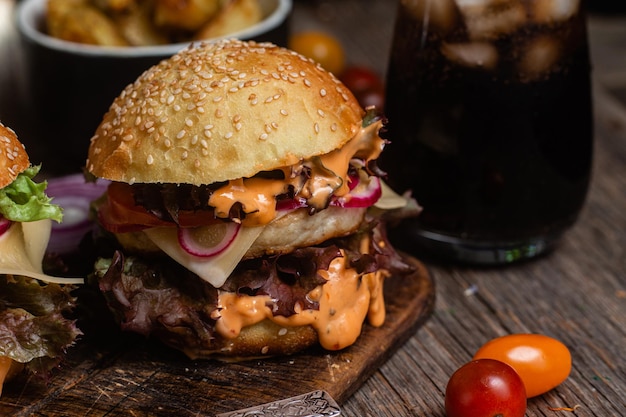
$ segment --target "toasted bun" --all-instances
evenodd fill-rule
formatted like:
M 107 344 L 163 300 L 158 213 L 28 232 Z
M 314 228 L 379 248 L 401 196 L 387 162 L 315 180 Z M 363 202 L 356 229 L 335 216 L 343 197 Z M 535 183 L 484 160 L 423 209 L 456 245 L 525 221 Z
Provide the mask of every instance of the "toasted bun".
M 281 356 L 288 355 L 301 351 L 318 343 L 318 334 L 311 326 L 282 327 L 268 320 L 264 320 L 258 323 L 243 328 L 237 338 L 229 339 L 217 335 L 208 346 L 199 342 L 198 344 L 180 344 L 179 340 L 165 338 L 164 342 L 184 352 L 189 358 L 196 359 L 214 358 L 226 361 L 236 361 L 242 359 L 248 359 L 256 357 Z
M 256 173 L 290 165 L 302 159 L 327 153 L 341 147 L 360 130 L 363 111 L 354 97 L 335 77 L 310 60 L 296 53 L 271 44 L 226 40 L 215 43 L 201 43 L 186 49 L 146 71 L 114 101 L 91 141 L 86 167 L 95 176 L 121 182 L 207 184 L 255 175 Z
M 13 182 L 19 174 L 30 166 L 29 158 L 24 146 L 18 139 L 14 131 L 0 123 L 0 188 L 4 188 Z

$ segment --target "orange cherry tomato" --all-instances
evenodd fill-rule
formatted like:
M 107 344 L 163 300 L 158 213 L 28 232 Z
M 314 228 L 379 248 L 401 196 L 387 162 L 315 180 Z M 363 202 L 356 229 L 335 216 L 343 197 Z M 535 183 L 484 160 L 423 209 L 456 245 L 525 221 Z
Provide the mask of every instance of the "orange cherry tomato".
M 345 69 L 345 53 L 343 47 L 339 41 L 331 35 L 317 31 L 308 31 L 292 34 L 289 40 L 288 47 L 292 50 L 312 59 L 317 62 L 325 69 L 333 74 L 338 75 Z
M 493 339 L 488 342 L 477 351 L 473 359 L 479 359 L 486 358 L 498 360 L 508 364 L 519 374 L 525 385 L 527 397 L 530 398 L 547 392 L 562 383 L 568 376 L 571 370 L 571 354 L 568 348 L 561 342 L 553 338 L 539 334 L 512 334 Z

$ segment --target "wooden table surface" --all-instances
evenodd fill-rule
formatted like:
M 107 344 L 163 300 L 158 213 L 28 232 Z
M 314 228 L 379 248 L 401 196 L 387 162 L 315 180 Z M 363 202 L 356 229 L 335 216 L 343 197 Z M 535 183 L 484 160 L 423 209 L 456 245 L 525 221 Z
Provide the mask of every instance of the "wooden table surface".
M 567 233 L 556 251 L 540 259 L 501 268 L 480 268 L 427 264 L 436 284 L 437 298 L 433 316 L 342 405 L 342 416 L 444 416 L 444 393 L 447 381 L 454 370 L 469 360 L 476 349 L 489 339 L 510 333 L 535 332 L 553 336 L 566 344 L 572 352 L 573 368 L 569 378 L 561 385 L 547 394 L 529 400 L 527 416 L 626 416 L 626 223 L 626 100 L 626 61 L 626 17 L 592 15 L 589 22 L 595 84 L 595 113 L 596 127 L 593 177 L 587 201 L 577 224 Z M 296 0 L 291 30 L 322 29 L 335 34 L 344 43 L 351 63 L 368 65 L 384 75 L 396 3 L 392 0 L 339 0 L 317 1 Z M 0 0 L 0 119 L 8 123 L 18 119 L 11 101 L 19 74 L 15 57 L 18 52 L 10 15 L 14 5 L 13 0 Z M 575 407 L 575 412 L 551 411 L 551 407 Z

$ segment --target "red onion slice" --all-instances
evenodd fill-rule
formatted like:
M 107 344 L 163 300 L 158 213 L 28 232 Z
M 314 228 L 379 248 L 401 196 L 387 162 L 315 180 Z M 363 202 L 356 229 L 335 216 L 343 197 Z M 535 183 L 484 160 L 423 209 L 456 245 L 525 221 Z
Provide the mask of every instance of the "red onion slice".
M 221 253 L 232 244 L 239 232 L 241 224 L 232 222 L 226 222 L 213 225 L 190 228 L 178 228 L 178 240 L 181 247 L 188 253 L 194 256 L 207 258 L 217 255 Z
M 64 254 L 76 251 L 81 240 L 94 224 L 88 218 L 90 203 L 99 197 L 105 192 L 109 182 L 104 180 L 99 180 L 95 183 L 87 183 L 83 174 L 73 174 L 67 176 L 49 179 L 46 194 L 53 198 L 53 203 L 60 205 L 63 209 L 63 219 L 61 223 L 53 222 L 48 250 L 55 253 Z
M 1 236 L 8 230 L 12 223 L 11 221 L 0 215 L 0 236 Z

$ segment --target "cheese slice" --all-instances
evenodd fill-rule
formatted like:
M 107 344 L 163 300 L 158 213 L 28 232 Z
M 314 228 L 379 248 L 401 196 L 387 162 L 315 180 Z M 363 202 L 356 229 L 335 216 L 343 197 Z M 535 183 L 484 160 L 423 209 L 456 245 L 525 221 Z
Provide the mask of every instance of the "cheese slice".
M 177 262 L 212 285 L 217 288 L 221 287 L 248 250 L 263 231 L 266 226 L 258 226 L 254 227 L 241 227 L 237 235 L 229 246 L 222 252 L 214 256 L 208 257 L 202 257 L 191 255 L 180 246 L 178 239 L 178 229 L 170 227 L 157 227 L 144 230 L 144 232 L 152 242 Z
M 398 194 L 382 180 L 380 180 L 381 188 L 382 191 L 381 196 L 378 201 L 373 205 L 379 209 L 388 210 L 401 208 L 407 206 L 408 202 L 406 198 Z
M 50 235 L 51 227 L 51 220 L 47 219 L 33 222 L 14 222 L 5 233 L 0 236 L 0 274 L 6 274 L 26 276 L 50 283 L 65 284 L 81 284 L 85 281 L 81 278 L 70 278 L 50 276 L 44 273 L 42 269 L 42 263 Z

